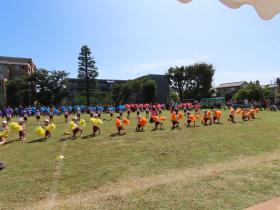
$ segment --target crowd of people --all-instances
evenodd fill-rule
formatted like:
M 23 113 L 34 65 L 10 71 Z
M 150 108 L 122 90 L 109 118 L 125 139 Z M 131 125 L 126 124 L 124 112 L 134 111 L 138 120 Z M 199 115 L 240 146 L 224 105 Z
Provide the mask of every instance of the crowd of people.
M 23 108 L 21 107 L 13 109 L 9 107 L 1 111 L 3 120 L 0 130 L 0 145 L 5 144 L 8 138 L 10 132 L 14 131 L 18 132 L 19 140 L 25 142 L 28 122 L 29 117 L 35 117 L 37 122 L 37 127 L 35 131 L 38 136 L 47 139 L 52 137 L 52 135 L 56 128 L 54 121 L 55 116 L 63 115 L 65 123 L 70 125 L 68 127 L 71 131 L 65 131 L 64 135 L 70 135 L 74 138 L 78 136 L 83 136 L 84 127 L 86 126 L 86 121 L 81 117 L 87 114 L 90 116 L 90 121 L 92 124 L 92 136 L 100 135 L 103 122 L 103 120 L 114 121 L 115 119 L 115 126 L 118 135 L 123 135 L 127 133 L 125 127 L 130 124 L 132 112 L 137 125 L 135 129 L 136 132 L 143 132 L 148 123 L 154 124 L 153 130 L 163 129 L 163 126 L 169 117 L 163 116 L 164 110 L 168 110 L 170 114 L 171 129 L 177 128 L 181 125 L 185 125 L 187 127 L 197 127 L 195 123 L 200 122 L 205 126 L 215 124 L 219 124 L 222 116 L 222 111 L 214 107 L 209 110 L 202 110 L 201 106 L 198 102 L 192 103 L 175 103 L 175 102 L 169 105 L 161 104 L 128 104 L 116 106 L 76 106 L 46 107 L 31 107 Z M 235 115 L 240 113 L 242 121 L 247 121 L 251 119 L 255 119 L 255 114 L 259 112 L 259 108 L 253 107 L 247 108 L 237 108 L 230 107 L 228 121 L 235 124 Z M 12 122 L 12 118 L 17 118 L 17 122 Z M 41 124 L 41 118 L 44 118 L 43 122 Z

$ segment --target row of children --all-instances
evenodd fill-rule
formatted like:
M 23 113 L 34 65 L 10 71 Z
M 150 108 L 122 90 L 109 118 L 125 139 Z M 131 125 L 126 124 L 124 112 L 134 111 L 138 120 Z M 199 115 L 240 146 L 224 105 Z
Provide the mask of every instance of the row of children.
M 189 111 L 186 112 L 186 121 L 184 124 L 188 127 L 196 127 L 196 122 L 201 120 L 201 124 L 205 125 L 219 124 L 223 113 L 219 110 L 215 110 L 211 111 L 204 110 L 202 117 L 198 111 L 193 114 Z M 18 131 L 20 140 L 24 141 L 26 137 L 26 122 L 24 118 L 19 118 L 17 123 L 13 122 L 8 125 L 7 121 L 2 121 L 2 126 L 0 132 L 0 145 L 5 143 L 8 137 L 10 130 Z M 259 109 L 252 108 L 250 109 L 237 109 L 231 108 L 230 111 L 228 121 L 235 123 L 235 114 L 241 114 L 243 121 L 247 121 L 251 119 L 255 119 L 255 113 L 259 113 Z M 36 128 L 35 133 L 40 137 L 48 138 L 52 137 L 52 134 L 56 128 L 55 124 L 51 123 L 49 119 L 45 119 L 43 125 Z M 69 127 L 72 132 L 72 136 L 75 137 L 79 134 L 82 137 L 84 128 L 86 125 L 86 121 L 75 116 L 69 124 Z M 166 117 L 161 116 L 161 113 L 155 110 L 153 111 L 150 119 L 150 123 L 154 123 L 154 127 L 153 130 L 162 129 L 164 121 L 166 121 Z M 92 124 L 92 136 L 101 135 L 101 126 L 103 122 L 98 114 L 94 114 L 90 121 Z M 125 130 L 125 126 L 129 125 L 130 121 L 126 118 L 122 118 L 119 114 L 116 119 L 115 124 L 117 131 L 117 135 L 122 135 L 126 134 Z M 177 111 L 172 111 L 170 119 L 172 124 L 172 129 L 179 127 L 181 121 L 184 117 L 184 113 Z M 135 129 L 138 132 L 144 131 L 144 127 L 148 124 L 147 118 L 143 117 L 137 113 L 137 125 Z M 68 135 L 70 134 L 69 130 L 64 133 Z

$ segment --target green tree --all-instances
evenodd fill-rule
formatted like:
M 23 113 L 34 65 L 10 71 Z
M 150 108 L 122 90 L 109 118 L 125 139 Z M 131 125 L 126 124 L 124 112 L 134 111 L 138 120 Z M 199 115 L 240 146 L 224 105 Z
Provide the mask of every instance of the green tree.
M 118 105 L 120 104 L 121 100 L 121 92 L 122 88 L 120 84 L 114 84 L 112 90 L 112 98 L 115 104 Z
M 113 99 L 116 104 L 121 103 L 139 103 L 152 102 L 157 92 L 157 86 L 155 81 L 147 78 L 143 78 L 143 79 L 130 80 L 126 82 L 121 85 L 117 84 L 113 87 L 112 94 Z
M 277 90 L 278 94 L 280 91 L 280 78 L 278 78 L 276 80 Z
M 253 100 L 257 101 L 264 98 L 264 94 L 263 89 L 258 82 L 250 82 L 249 84 L 243 87 L 238 91 L 234 94 L 233 98 L 239 100 L 245 100 L 243 99 Z
M 263 94 L 264 98 L 272 100 L 274 100 L 275 97 L 275 93 L 274 88 L 271 88 L 267 86 L 268 87 L 264 87 L 263 90 Z
M 67 85 L 67 79 L 69 75 L 69 74 L 64 71 L 55 71 L 57 70 L 50 72 L 48 80 L 49 80 L 48 82 L 49 90 L 51 91 L 52 99 L 52 104 L 56 104 L 54 105 L 60 104 L 60 103 L 64 98 L 68 96 Z
M 68 97 L 67 84 L 67 79 L 69 74 L 64 71 L 49 71 L 45 69 L 36 69 L 35 73 L 29 78 L 29 83 L 33 84 L 31 86 L 35 89 L 33 94 L 36 100 L 43 105 L 59 104 L 67 95 Z
M 180 100 L 179 96 L 177 92 L 173 90 L 171 90 L 170 93 L 170 101 L 179 101 Z
M 184 100 L 184 96 L 188 86 L 188 82 L 186 78 L 189 77 L 185 74 L 187 73 L 186 68 L 182 66 L 183 67 L 171 67 L 165 75 L 166 78 L 171 88 L 177 92 L 179 96 L 181 102 L 185 101 Z
M 199 99 L 211 97 L 213 90 L 212 86 L 213 78 L 215 71 L 212 64 L 200 63 L 198 64 L 191 65 L 186 68 L 187 74 L 186 72 L 188 82 L 187 82 L 189 85 L 185 93 L 186 97 L 194 99 Z
M 202 63 L 198 63 L 193 65 L 180 67 L 170 68 L 166 74 L 166 77 L 169 83 L 171 88 L 177 92 L 180 98 L 180 101 L 183 102 L 185 98 L 200 99 L 206 97 L 210 97 L 213 92 L 212 85 L 213 78 L 215 70 L 211 64 Z
M 49 82 L 48 80 L 50 72 L 48 70 L 44 69 L 36 69 L 34 73 L 30 78 L 30 80 L 35 87 L 35 97 L 36 101 L 43 105 L 50 105 L 52 96 L 51 92 L 49 89 L 50 85 L 47 83 Z
M 27 84 L 28 79 L 24 77 L 25 78 L 23 78 L 16 80 L 12 80 L 8 81 L 7 86 L 7 105 L 10 106 L 14 106 L 25 105 L 23 106 L 29 105 L 29 91 L 28 82 Z
M 83 91 L 85 91 L 87 100 L 87 105 L 90 105 L 90 96 L 92 92 L 97 85 L 97 83 L 96 79 L 98 75 L 98 70 L 96 66 L 95 65 L 96 63 L 93 57 L 92 57 L 90 48 L 86 45 L 85 45 L 81 47 L 81 51 L 78 58 L 79 61 L 78 78 L 81 79 L 81 86 Z

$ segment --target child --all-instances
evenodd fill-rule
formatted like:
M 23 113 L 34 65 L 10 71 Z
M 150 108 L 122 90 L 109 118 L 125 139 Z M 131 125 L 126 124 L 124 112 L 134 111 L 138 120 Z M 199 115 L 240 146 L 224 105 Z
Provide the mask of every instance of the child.
M 49 129 L 49 122 L 51 122 L 47 119 L 45 119 L 44 122 L 45 136 L 46 139 L 50 138 L 52 135 L 50 130 Z
M 113 119 L 114 113 L 113 115 L 114 110 L 112 106 L 110 109 L 109 107 L 110 118 L 111 122 Z
M 2 125 L 0 129 L 0 131 L 2 135 L 0 137 L 0 145 L 1 145 L 5 144 L 8 137 L 9 128 L 8 125 L 7 121 L 3 121 L 2 124 Z
M 137 119 L 140 115 L 140 108 L 138 106 L 136 110 L 137 115 Z
M 66 124 L 68 122 L 68 118 L 69 114 L 68 110 L 66 109 L 64 113 L 65 121 Z
M 145 109 L 146 113 L 146 117 L 148 120 L 149 116 L 149 113 L 150 111 L 148 106 L 147 105 Z
M 26 135 L 26 127 L 25 120 L 23 118 L 19 118 L 18 121 L 19 126 L 20 124 L 19 135 L 19 140 L 23 142 L 25 141 Z
M 36 115 L 37 124 L 41 123 L 40 122 L 40 112 L 37 108 L 35 115 Z
M 147 119 L 143 117 L 142 118 L 140 114 L 137 119 L 137 124 L 136 131 L 139 132 L 143 132 L 144 130 L 144 126 L 146 125 L 147 121 Z
M 162 107 L 159 103 L 157 107 L 159 114 L 159 116 L 162 116 Z
M 158 129 L 158 126 L 160 126 L 160 130 L 162 130 L 163 123 L 160 121 L 160 117 L 158 116 L 152 116 L 152 120 L 155 124 L 155 126 L 153 130 L 154 131 Z
M 81 111 L 79 107 L 77 110 L 77 117 L 78 121 L 80 121 L 81 113 Z
M 89 111 L 90 115 L 90 118 L 93 118 L 94 117 L 94 113 L 93 109 L 90 109 L 90 113 Z
M 173 111 L 171 117 L 172 125 L 172 129 L 178 128 L 179 126 L 179 119 L 177 113 L 176 115 L 176 111 Z
M 190 127 L 190 125 L 193 121 L 193 125 L 195 128 L 196 124 L 195 126 L 196 118 L 193 114 L 192 116 L 190 111 L 188 111 L 186 112 L 187 120 L 187 125 L 186 123 L 187 127 Z
M 123 109 L 121 109 L 123 108 L 119 109 L 119 114 L 121 120 L 123 116 Z
M 97 124 L 98 120 L 99 120 L 102 121 L 99 119 L 98 119 L 98 115 L 96 114 L 94 115 L 95 123 L 93 123 L 93 134 L 91 135 L 96 136 L 97 131 L 99 136 L 101 134 L 101 130 L 98 123 Z
M 219 124 L 220 122 L 219 121 L 221 117 L 222 114 L 221 111 L 213 110 L 213 123 L 215 124 Z
M 242 109 L 241 114 L 243 122 L 244 121 L 248 121 L 249 119 L 249 117 L 248 110 L 244 109 Z
M 115 122 L 117 128 L 118 134 L 119 135 L 124 135 L 127 133 L 125 131 L 123 122 L 121 121 L 121 117 L 122 116 L 118 115 L 116 120 L 116 124 Z
M 73 125 L 72 128 L 73 126 L 72 130 L 73 134 L 73 138 L 75 138 L 78 132 L 79 134 L 80 132 L 80 138 L 81 136 L 82 138 L 83 128 L 78 126 L 78 121 L 77 117 L 74 117 L 72 123 L 73 121 Z
M 54 107 L 51 107 L 49 115 L 49 119 L 51 123 L 53 123 L 54 111 Z
M 127 119 L 130 119 L 131 111 L 130 107 L 128 107 L 127 110 Z
M 256 110 L 253 108 L 252 107 L 249 111 L 249 117 L 253 119 L 257 119 L 255 118 L 255 114 Z
M 205 125 L 205 126 L 210 125 L 212 125 L 212 123 L 211 112 L 206 110 L 204 110 L 204 113 L 203 118 L 201 123 Z M 208 123 L 209 120 L 209 124 Z
M 11 122 L 12 114 L 12 113 L 11 109 L 8 109 L 7 114 L 7 123 L 10 123 Z
M 233 123 L 236 123 L 234 117 L 235 113 L 235 109 L 231 107 L 230 110 L 229 119 L 227 120 Z
M 28 113 L 25 109 L 23 113 L 25 123 L 27 123 L 28 119 Z

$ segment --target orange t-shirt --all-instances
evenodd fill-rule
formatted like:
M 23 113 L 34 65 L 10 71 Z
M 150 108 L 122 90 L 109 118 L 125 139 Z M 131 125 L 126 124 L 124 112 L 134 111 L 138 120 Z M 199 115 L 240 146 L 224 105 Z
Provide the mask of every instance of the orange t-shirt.
M 122 123 L 120 119 L 116 119 L 116 127 L 122 127 Z
M 177 121 L 177 115 L 176 114 L 172 114 L 171 117 L 172 122 L 173 121 Z

